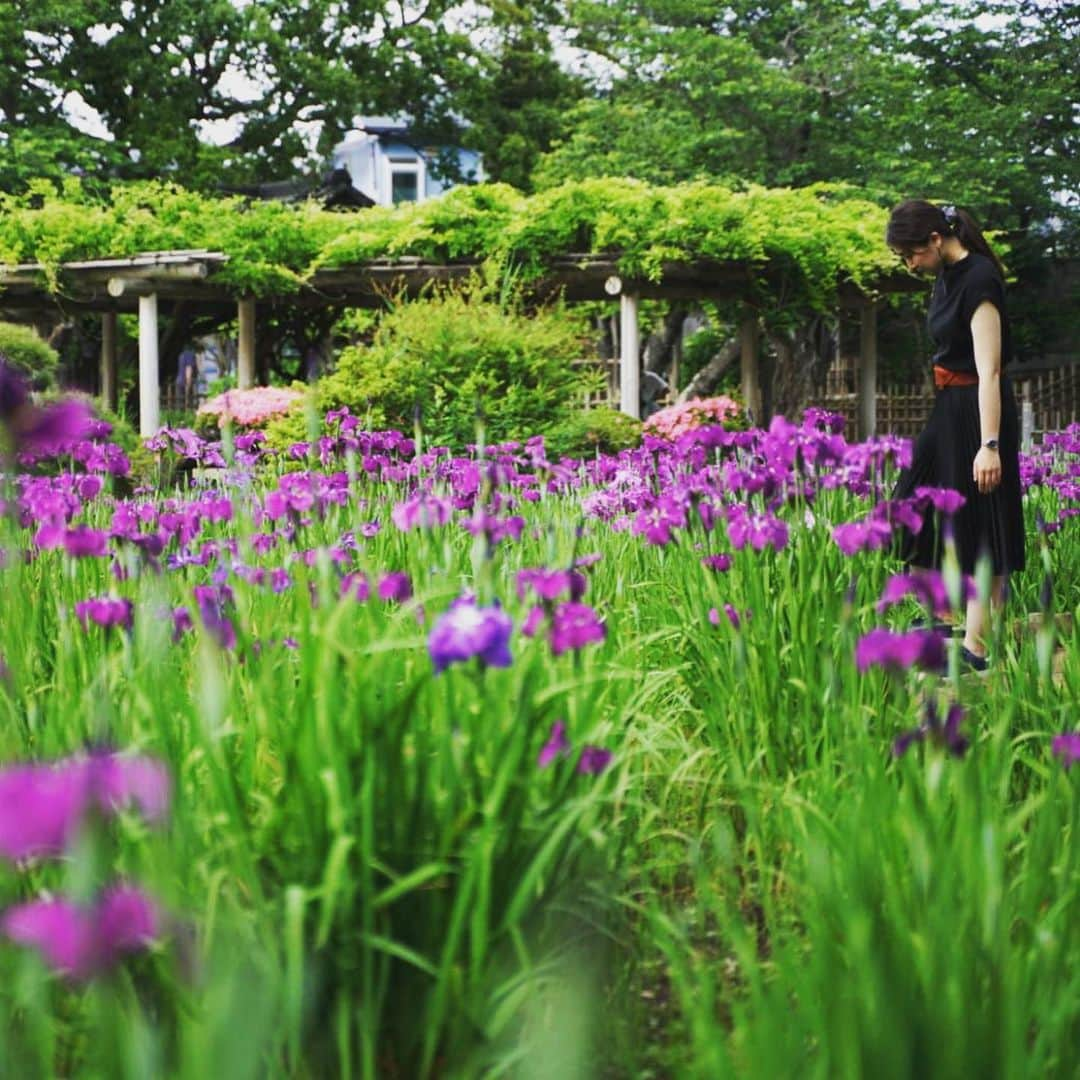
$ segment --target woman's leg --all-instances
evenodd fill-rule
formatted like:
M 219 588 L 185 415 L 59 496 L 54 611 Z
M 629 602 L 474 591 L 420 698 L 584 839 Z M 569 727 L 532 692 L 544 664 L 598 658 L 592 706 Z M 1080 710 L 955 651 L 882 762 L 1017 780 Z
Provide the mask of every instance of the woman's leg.
M 975 596 L 967 601 L 964 647 L 978 657 L 986 657 L 991 612 L 1001 609 L 1004 596 L 1004 576 L 994 576 L 992 580 L 988 605 L 981 597 Z

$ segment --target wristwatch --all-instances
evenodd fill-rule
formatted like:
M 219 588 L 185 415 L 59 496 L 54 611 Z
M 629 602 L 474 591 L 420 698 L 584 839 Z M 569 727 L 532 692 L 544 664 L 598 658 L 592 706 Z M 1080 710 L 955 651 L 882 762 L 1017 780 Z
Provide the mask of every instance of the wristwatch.
M 997 438 L 987 439 L 983 444 L 983 446 L 994 451 L 998 451 L 999 447 L 999 442 Z

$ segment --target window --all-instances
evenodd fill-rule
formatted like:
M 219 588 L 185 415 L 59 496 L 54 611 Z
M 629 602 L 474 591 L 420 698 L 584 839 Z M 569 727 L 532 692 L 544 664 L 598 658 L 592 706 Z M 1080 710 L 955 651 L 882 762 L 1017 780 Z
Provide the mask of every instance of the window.
M 394 204 L 406 201 L 418 201 L 418 172 L 414 169 L 407 170 L 394 168 L 391 175 L 391 199 Z
M 390 156 L 389 161 L 391 203 L 396 204 L 408 201 L 417 201 L 422 197 L 421 188 L 423 163 L 413 157 L 398 157 Z

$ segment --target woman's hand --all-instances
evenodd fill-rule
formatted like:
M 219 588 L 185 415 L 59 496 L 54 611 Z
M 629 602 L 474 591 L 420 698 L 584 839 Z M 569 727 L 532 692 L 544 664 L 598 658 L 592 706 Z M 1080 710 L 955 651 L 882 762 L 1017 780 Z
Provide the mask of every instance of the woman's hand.
M 1001 481 L 1001 463 L 999 451 L 982 445 L 975 458 L 973 466 L 973 478 L 978 490 L 982 494 L 988 494 L 997 488 Z

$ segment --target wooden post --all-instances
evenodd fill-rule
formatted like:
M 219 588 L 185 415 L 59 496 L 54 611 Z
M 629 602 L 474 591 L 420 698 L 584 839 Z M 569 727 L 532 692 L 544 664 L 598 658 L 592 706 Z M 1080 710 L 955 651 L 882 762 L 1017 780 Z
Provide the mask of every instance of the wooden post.
M 640 418 L 640 344 L 638 318 L 638 295 L 634 293 L 621 293 L 620 298 L 620 405 L 621 411 L 635 418 Z
M 116 336 L 117 326 L 117 316 L 115 312 L 107 311 L 102 315 L 102 334 L 100 364 L 100 396 L 106 408 L 115 412 L 117 406 Z
M 763 425 L 762 406 L 758 354 L 759 341 L 758 326 L 756 314 L 746 314 L 740 325 L 740 358 L 741 388 L 744 402 L 752 425 Z
M 876 405 L 877 387 L 877 304 L 871 300 L 865 300 L 860 307 L 860 359 L 857 407 L 857 427 L 858 437 L 863 440 L 873 437 L 877 429 Z
M 240 299 L 238 306 L 238 345 L 237 368 L 237 385 L 239 389 L 247 389 L 255 386 L 255 299 L 248 297 Z
M 157 294 L 139 296 L 139 409 L 140 436 L 147 437 L 154 435 L 160 426 L 160 393 Z

